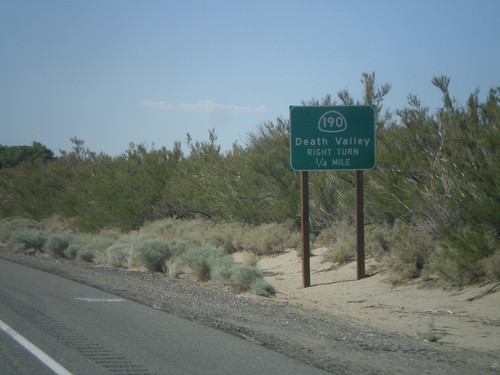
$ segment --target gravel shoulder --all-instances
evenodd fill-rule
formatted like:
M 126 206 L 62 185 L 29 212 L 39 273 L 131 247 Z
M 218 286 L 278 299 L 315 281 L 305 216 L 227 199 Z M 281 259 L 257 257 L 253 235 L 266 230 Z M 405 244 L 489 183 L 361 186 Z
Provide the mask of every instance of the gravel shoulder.
M 202 324 L 213 327 L 280 352 L 335 374 L 351 374 L 355 373 L 380 374 L 500 374 L 500 353 L 495 350 L 477 350 L 415 340 L 405 335 L 374 328 L 362 323 L 356 323 L 346 317 L 296 304 L 283 298 L 265 298 L 247 294 L 234 294 L 215 284 L 205 283 L 201 284 L 186 280 L 168 278 L 163 275 L 112 268 L 104 268 L 93 264 L 77 263 L 62 259 L 53 259 L 15 254 L 0 246 L 0 258 L 35 268 L 95 287 Z

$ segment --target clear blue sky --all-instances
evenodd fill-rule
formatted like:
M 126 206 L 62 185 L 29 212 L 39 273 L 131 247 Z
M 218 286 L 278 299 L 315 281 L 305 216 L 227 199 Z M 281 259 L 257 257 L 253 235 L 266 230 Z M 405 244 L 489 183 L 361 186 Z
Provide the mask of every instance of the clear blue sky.
M 362 72 L 375 72 L 379 83 L 391 83 L 393 88 L 384 105 L 392 110 L 404 107 L 408 94 L 416 94 L 424 105 L 435 108 L 441 105 L 441 94 L 431 84 L 433 75 L 446 75 L 451 78 L 450 91 L 460 104 L 464 104 L 469 94 L 479 87 L 482 100 L 491 87 L 500 85 L 500 0 L 396 0 L 392 1 L 318 0 L 181 0 L 174 1 L 133 0 L 0 0 L 0 145 L 20 145 L 41 142 L 55 152 L 71 149 L 70 137 L 82 138 L 91 150 L 117 156 L 125 151 L 131 142 L 170 148 L 175 140 L 184 142 L 188 131 L 195 140 L 206 140 L 209 129 L 214 128 L 224 149 L 228 149 L 235 140 L 243 144 L 250 132 L 255 132 L 260 124 L 287 115 L 289 106 L 313 98 L 320 98 L 348 87 L 355 99 L 361 98 L 362 88 L 360 81 Z

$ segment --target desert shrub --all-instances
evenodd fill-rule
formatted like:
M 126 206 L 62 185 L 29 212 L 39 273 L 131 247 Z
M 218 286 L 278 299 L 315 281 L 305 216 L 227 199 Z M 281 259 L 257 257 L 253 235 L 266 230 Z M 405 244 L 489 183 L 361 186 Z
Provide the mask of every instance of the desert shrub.
M 134 260 L 135 264 L 143 266 L 149 271 L 160 272 L 166 259 L 168 259 L 170 255 L 167 246 L 167 241 L 159 238 L 140 238 L 132 245 Z
M 247 266 L 254 267 L 258 264 L 260 258 L 256 254 L 248 252 L 243 255 L 242 263 Z
M 275 289 L 272 285 L 261 278 L 259 278 L 250 286 L 250 290 L 254 293 L 258 295 L 267 297 L 276 295 L 276 291 Z
M 145 223 L 141 229 L 143 233 L 148 233 L 152 235 L 156 235 L 168 238 L 171 233 L 176 231 L 179 226 L 179 221 L 171 219 L 166 219 L 162 220 L 159 220 Z
M 2 219 L 0 222 L 0 242 L 7 243 L 9 240 L 12 234 L 25 231 L 36 231 L 40 229 L 38 222 L 30 219 L 20 218 L 12 218 L 10 219 Z
M 433 320 L 429 323 L 428 330 L 425 332 L 417 332 L 417 335 L 422 339 L 428 342 L 436 342 L 443 338 L 445 334 L 444 331 L 435 329 Z
M 180 276 L 180 275 L 184 273 L 184 263 L 180 257 L 177 257 L 173 258 L 167 259 L 164 265 L 164 272 L 168 274 L 171 277 L 176 278 Z
M 373 225 L 369 227 L 365 227 L 365 252 L 367 256 L 371 256 L 380 261 L 388 252 L 390 248 L 389 240 L 390 236 L 390 231 L 391 229 L 388 224 L 384 223 L 382 224 Z
M 69 259 L 77 259 L 86 262 L 92 262 L 96 257 L 101 261 L 104 259 L 98 255 L 105 251 L 109 247 L 119 238 L 120 234 L 117 232 L 109 230 L 105 230 L 93 235 L 85 234 L 76 235 L 74 239 L 64 251 L 64 256 Z
M 487 278 L 493 281 L 500 281 L 500 250 L 496 249 L 495 253 L 486 258 L 481 260 L 480 263 L 483 269 L 483 271 Z
M 132 245 L 128 243 L 117 243 L 110 246 L 101 252 L 97 253 L 96 257 L 96 261 L 100 263 L 114 267 L 119 267 L 126 268 L 129 264 L 132 253 Z
M 185 264 L 191 269 L 197 280 L 204 281 L 208 280 L 213 277 L 222 279 L 228 276 L 227 272 L 228 265 L 233 261 L 224 250 L 220 248 L 214 248 L 206 244 L 204 244 L 199 246 L 190 248 L 182 257 Z
M 258 254 L 270 254 L 283 251 L 287 247 L 298 247 L 300 243 L 300 233 L 291 229 L 291 222 L 287 222 L 283 224 L 263 224 L 259 226 L 253 227 L 240 223 L 216 223 L 202 219 L 180 220 L 167 219 L 153 222 L 148 222 L 141 230 L 141 235 L 146 236 L 156 236 L 168 239 L 180 239 L 185 241 L 195 247 L 204 244 L 216 248 L 223 248 L 227 253 L 231 253 L 237 250 L 248 250 Z
M 227 232 L 212 230 L 206 234 L 205 239 L 204 237 L 204 242 L 214 247 L 218 247 L 223 248 L 226 252 L 230 253 L 234 252 L 235 248 L 233 243 L 233 239 L 229 233 Z
M 317 245 L 331 245 L 343 240 L 351 237 L 356 238 L 356 230 L 355 223 L 350 222 L 347 220 L 339 220 L 341 221 L 332 222 L 330 226 L 323 228 L 316 238 L 314 242 Z
M 356 259 L 356 234 L 354 225 L 349 223 L 348 221 L 339 221 L 324 229 L 319 235 L 315 243 L 318 244 L 328 244 L 331 246 L 325 254 L 325 260 L 335 263 L 344 264 Z
M 121 233 L 115 230 L 104 230 L 96 234 L 91 236 L 91 246 L 97 251 L 103 251 L 122 237 Z
M 170 239 L 176 239 L 183 238 L 185 232 L 184 225 L 184 221 L 180 220 L 168 219 L 162 219 L 164 220 L 159 220 L 147 222 L 143 225 L 140 231 L 143 236 L 158 237 L 169 240 Z
M 436 242 L 431 233 L 428 231 L 426 226 L 418 223 L 411 225 L 397 219 L 390 231 L 388 241 L 389 247 L 389 251 L 384 261 L 390 272 L 390 280 L 394 283 L 398 283 L 420 276 L 424 267 L 428 266 L 431 256 L 435 252 Z
M 232 289 L 236 291 L 245 291 L 249 290 L 252 284 L 258 279 L 262 277 L 261 272 L 256 268 L 234 263 L 229 269 L 229 278 L 222 280 L 224 284 L 228 285 Z
M 386 265 L 390 271 L 389 276 L 389 280 L 394 284 L 399 284 L 411 279 L 419 276 L 421 270 L 417 268 L 416 264 L 413 262 L 408 262 L 403 258 L 396 256 L 389 256 L 385 261 Z
M 155 237 L 143 238 L 145 237 L 139 237 L 134 243 L 132 247 L 134 260 L 136 264 L 144 266 L 147 270 L 157 272 L 164 272 L 166 262 L 171 256 L 180 254 L 186 250 L 187 246 L 185 242 L 180 240 L 167 240 Z
M 213 229 L 218 233 L 222 235 L 223 239 L 223 243 L 221 245 L 227 252 L 231 253 L 236 251 L 243 250 L 244 246 L 244 239 L 245 235 L 249 229 L 249 226 L 242 223 L 234 222 L 226 223 L 216 224 Z
M 430 228 L 423 223 L 408 224 L 400 220 L 396 220 L 392 227 L 387 224 L 373 225 L 365 230 L 365 252 L 367 256 L 372 256 L 379 260 L 383 261 L 389 271 L 391 281 L 395 284 L 421 275 L 422 271 L 429 261 L 436 248 L 436 241 Z M 333 224 L 322 231 L 317 238 L 315 244 L 329 245 L 329 249 L 325 254 L 325 259 L 335 263 L 344 264 L 356 259 L 356 226 L 344 220 Z
M 208 280 L 210 277 L 210 268 L 208 260 L 208 256 L 207 252 L 210 251 L 204 247 L 190 248 L 183 256 L 183 262 L 191 269 L 195 276 L 197 280 L 204 281 Z
M 44 231 L 45 233 L 50 234 L 66 231 L 71 229 L 74 220 L 62 217 L 57 215 L 54 215 L 50 217 L 40 220 L 39 225 L 40 229 Z
M 198 280 L 203 281 L 211 279 L 219 282 L 236 291 L 244 291 L 249 290 L 250 286 L 261 276 L 261 272 L 256 268 L 236 263 L 230 255 L 222 248 L 216 248 L 204 244 L 194 248 L 189 249 L 182 257 L 185 265 L 189 267 Z
M 390 272 L 390 278 L 393 283 L 397 283 L 420 276 L 424 267 L 429 263 L 431 255 L 435 252 L 436 242 L 426 225 L 419 225 L 418 223 L 411 225 L 397 219 L 390 231 L 388 241 L 389 251 L 384 261 Z
M 330 245 L 336 242 L 337 238 L 338 230 L 334 224 L 330 225 L 330 226 L 323 228 L 316 238 L 315 237 L 314 243 L 316 246 L 329 245 Z
M 47 240 L 47 235 L 37 230 L 20 230 L 22 231 L 17 231 L 10 234 L 9 243 L 14 246 L 15 250 L 25 252 L 29 250 L 41 251 L 44 247 Z
M 263 224 L 259 226 L 247 229 L 240 240 L 237 244 L 237 248 L 253 252 L 258 255 L 265 255 L 279 253 L 290 247 L 295 248 L 300 244 L 300 234 L 292 230 L 290 223 L 281 224 L 275 223 L 270 224 Z
M 68 247 L 64 252 L 64 256 L 69 259 L 75 259 L 86 262 L 92 262 L 96 258 L 96 254 L 100 251 L 95 245 L 94 247 L 94 241 L 78 236 Z
M 169 240 L 181 240 L 195 247 L 204 244 L 214 247 L 221 247 L 228 251 L 233 251 L 234 247 L 230 233 L 224 229 L 224 226 L 219 226 L 210 221 L 199 219 L 181 220 L 166 219 L 157 221 L 149 222 L 140 230 L 142 236 L 149 236 L 160 237 Z
M 487 260 L 494 261 L 499 258 L 495 254 L 499 251 L 494 233 L 483 228 L 470 226 L 465 226 L 453 232 L 446 232 L 442 241 L 440 242 L 439 247 L 433 257 L 432 264 L 432 269 L 443 277 L 452 284 L 457 285 L 463 285 L 480 280 L 488 275 L 495 276 L 495 271 L 488 266 Z
M 232 276 L 233 268 L 237 265 L 233 259 L 224 249 L 220 248 L 213 248 L 210 253 L 207 259 L 210 270 L 210 279 L 219 281 L 226 284 L 230 284 L 230 280 Z
M 70 245 L 75 239 L 75 235 L 70 231 L 63 231 L 65 232 L 60 232 L 49 235 L 45 244 L 44 250 L 49 253 L 53 256 L 57 258 L 66 256 L 64 253 Z
M 329 248 L 327 252 L 324 255 L 325 260 L 333 263 L 337 263 L 341 265 L 348 263 L 356 259 L 356 243 L 351 244 L 346 242 L 347 243 L 341 243 L 337 245 L 333 248 Z
M 78 253 L 77 258 L 78 259 L 84 262 L 90 263 L 91 261 L 92 263 L 95 258 L 95 251 L 94 251 L 91 249 L 84 249 L 84 250 Z
M 78 253 L 82 251 L 85 247 L 86 250 L 87 245 L 88 245 L 84 238 L 80 236 L 76 236 L 73 240 L 63 252 L 64 257 L 70 259 L 74 259 L 77 257 Z

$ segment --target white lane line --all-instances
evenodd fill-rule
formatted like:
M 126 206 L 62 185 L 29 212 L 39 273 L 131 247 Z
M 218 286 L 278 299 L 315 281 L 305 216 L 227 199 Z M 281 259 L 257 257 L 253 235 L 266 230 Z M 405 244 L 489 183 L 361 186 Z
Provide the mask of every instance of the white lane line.
M 25 338 L 14 330 L 8 325 L 1 320 L 0 321 L 0 328 L 4 331 L 25 348 L 45 365 L 48 367 L 58 375 L 72 375 L 72 373 L 67 370 L 63 367 L 57 362 L 40 349 Z
M 90 302 L 125 302 L 126 300 L 122 298 L 103 298 L 83 297 L 76 297 L 75 300 Z

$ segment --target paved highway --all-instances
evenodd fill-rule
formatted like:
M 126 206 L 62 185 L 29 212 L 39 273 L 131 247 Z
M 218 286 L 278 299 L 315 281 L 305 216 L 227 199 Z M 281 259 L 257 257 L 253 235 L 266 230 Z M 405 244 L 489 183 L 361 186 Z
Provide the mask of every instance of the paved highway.
M 258 345 L 216 330 L 78 283 L 34 269 L 0 259 L 0 373 L 4 375 L 16 374 L 121 374 L 125 375 L 182 374 L 325 374 L 325 372 Z

